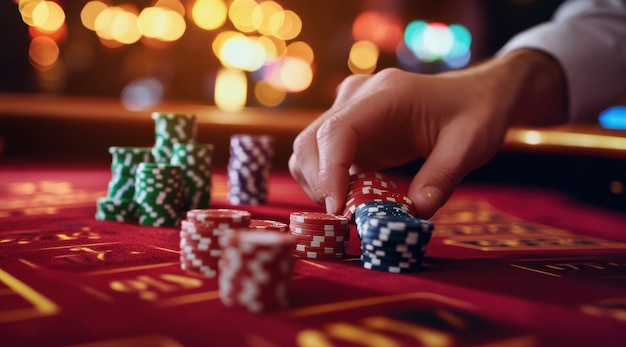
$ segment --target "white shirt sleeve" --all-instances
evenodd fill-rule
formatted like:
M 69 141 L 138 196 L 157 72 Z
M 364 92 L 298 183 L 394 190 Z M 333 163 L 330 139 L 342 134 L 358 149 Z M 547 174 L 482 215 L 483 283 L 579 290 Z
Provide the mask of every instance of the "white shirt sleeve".
M 541 50 L 554 57 L 561 65 L 565 73 L 568 87 L 568 112 L 570 120 L 575 121 L 595 119 L 601 111 L 626 93 L 626 0 L 570 0 L 563 3 L 556 12 L 551 21 L 533 27 L 513 37 L 495 56 L 502 56 L 513 50 L 521 48 L 531 48 Z

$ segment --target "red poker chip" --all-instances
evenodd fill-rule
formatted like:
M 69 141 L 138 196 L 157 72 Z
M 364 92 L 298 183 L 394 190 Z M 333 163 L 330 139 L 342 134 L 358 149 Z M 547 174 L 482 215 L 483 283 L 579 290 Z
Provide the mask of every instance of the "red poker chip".
M 396 184 L 391 180 L 379 178 L 371 177 L 373 178 L 360 178 L 353 180 L 349 181 L 349 190 L 356 188 L 367 187 L 371 187 L 389 190 L 390 191 L 396 191 L 398 188 Z
M 306 235 L 291 233 L 292 237 L 294 238 L 295 242 L 341 242 L 349 240 L 349 234 L 345 235 L 335 236 L 322 236 L 310 235 Z
M 227 222 L 248 222 L 251 218 L 250 212 L 242 210 L 228 209 L 193 209 L 187 211 L 186 215 L 188 220 L 196 222 Z
M 274 249 L 282 247 L 287 248 L 294 244 L 294 240 L 290 234 L 286 233 L 271 233 L 255 230 L 251 230 L 247 232 L 236 232 L 225 235 L 219 239 L 219 244 L 223 247 L 235 247 L 241 249 L 245 248 L 252 252 L 255 250 L 268 249 Z
M 346 245 L 342 245 L 329 247 L 319 246 L 313 246 L 300 244 L 296 244 L 294 248 L 295 251 L 305 251 L 305 252 L 309 251 L 319 253 L 344 253 L 346 248 Z
M 299 228 L 307 230 L 316 231 L 344 232 L 350 228 L 350 224 L 342 224 L 338 225 L 330 224 L 321 224 L 323 223 L 318 224 L 304 223 L 294 221 L 290 221 L 289 227 L 295 228 Z
M 303 258 L 305 258 L 323 260 L 329 260 L 340 259 L 344 257 L 344 253 L 338 253 L 330 254 L 308 251 L 300 251 L 294 250 L 293 253 L 294 255 Z
M 334 215 L 325 213 L 317 212 L 292 212 L 290 215 L 290 222 L 294 222 L 306 224 L 325 224 L 342 225 L 349 224 L 349 219 L 346 218 L 340 215 Z
M 249 228 L 252 229 L 268 230 L 281 231 L 283 232 L 288 230 L 288 225 L 284 223 L 276 221 L 271 220 L 267 220 L 251 219 L 249 224 Z
M 350 230 L 342 231 L 318 231 L 306 229 L 296 228 L 290 227 L 289 232 L 295 236 L 316 236 L 334 238 L 342 236 L 349 238 Z
M 296 243 L 297 244 L 309 247 L 320 247 L 322 248 L 327 247 L 334 248 L 343 247 L 347 247 L 347 246 L 349 242 L 348 240 L 344 241 L 329 241 L 331 242 L 323 241 L 313 241 L 301 240 L 297 240 Z
M 372 171 L 367 171 L 351 175 L 350 177 L 350 181 L 358 179 L 369 178 L 371 178 L 386 179 L 385 175 L 382 174 L 378 172 Z

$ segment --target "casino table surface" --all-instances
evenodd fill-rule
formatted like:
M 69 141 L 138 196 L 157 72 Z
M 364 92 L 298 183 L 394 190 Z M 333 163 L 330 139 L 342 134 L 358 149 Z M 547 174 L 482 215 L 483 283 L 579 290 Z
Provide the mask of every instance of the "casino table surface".
M 104 195 L 111 175 L 109 166 L 79 163 L 54 164 L 41 162 L 3 162 L 0 171 L 0 346 L 19 346 L 313 346 L 626 346 L 626 217 L 623 213 L 585 204 L 560 191 L 539 187 L 476 183 L 463 184 L 431 221 L 436 225 L 421 272 L 409 274 L 393 274 L 364 269 L 359 262 L 359 240 L 353 228 L 346 258 L 330 261 L 296 258 L 290 290 L 291 303 L 288 309 L 259 315 L 224 306 L 219 299 L 217 281 L 180 270 L 177 229 L 95 220 L 96 198 Z M 321 211 L 321 207 L 312 202 L 283 168 L 271 171 L 268 204 L 255 206 L 231 206 L 226 203 L 227 182 L 224 167 L 217 167 L 213 173 L 213 207 L 246 209 L 256 218 L 287 222 L 292 211 Z M 410 178 L 396 171 L 390 175 L 402 187 L 406 188 Z

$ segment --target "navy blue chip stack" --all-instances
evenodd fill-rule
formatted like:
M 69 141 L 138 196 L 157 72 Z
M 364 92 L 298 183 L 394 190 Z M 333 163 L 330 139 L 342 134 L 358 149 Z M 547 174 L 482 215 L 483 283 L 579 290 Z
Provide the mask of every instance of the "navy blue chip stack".
M 267 135 L 257 135 L 235 134 L 230 137 L 230 156 L 228 166 L 228 189 L 227 198 L 229 203 L 233 205 L 255 205 L 268 203 L 268 184 L 272 161 L 274 154 L 274 137 Z
M 365 268 L 375 270 L 396 273 L 406 273 L 419 271 L 431 236 L 435 226 L 430 222 L 414 217 L 414 208 L 410 199 L 397 191 L 395 183 L 378 173 L 363 173 L 351 177 L 346 207 L 343 215 L 354 220 L 357 226 L 357 232 L 361 240 L 361 260 Z

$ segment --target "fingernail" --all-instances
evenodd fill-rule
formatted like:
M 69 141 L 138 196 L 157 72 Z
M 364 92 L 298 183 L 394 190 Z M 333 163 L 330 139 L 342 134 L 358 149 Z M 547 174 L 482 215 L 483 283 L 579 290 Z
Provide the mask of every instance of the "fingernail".
M 334 199 L 330 196 L 326 196 L 325 199 L 325 205 L 327 213 L 332 214 L 336 213 L 335 212 L 335 203 Z

